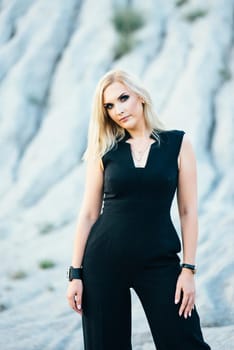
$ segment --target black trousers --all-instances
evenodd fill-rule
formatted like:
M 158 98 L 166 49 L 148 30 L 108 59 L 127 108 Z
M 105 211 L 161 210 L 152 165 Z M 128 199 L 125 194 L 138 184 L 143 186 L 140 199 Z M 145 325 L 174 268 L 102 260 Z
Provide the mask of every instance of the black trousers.
M 121 269 L 112 270 L 108 273 L 102 270 L 99 274 L 97 269 L 95 274 L 90 274 L 88 269 L 84 264 L 83 269 L 83 291 L 82 304 L 83 312 L 82 317 L 83 337 L 85 350 L 132 350 L 131 337 L 131 296 L 130 287 L 134 289 L 140 300 L 147 318 L 154 342 L 157 350 L 211 350 L 210 346 L 204 341 L 201 329 L 199 316 L 196 307 L 193 309 L 191 317 L 179 316 L 179 309 L 181 304 L 182 298 L 178 304 L 174 304 L 174 299 L 177 279 L 181 269 L 179 262 L 165 263 L 137 269 L 133 269 L 128 271 Z

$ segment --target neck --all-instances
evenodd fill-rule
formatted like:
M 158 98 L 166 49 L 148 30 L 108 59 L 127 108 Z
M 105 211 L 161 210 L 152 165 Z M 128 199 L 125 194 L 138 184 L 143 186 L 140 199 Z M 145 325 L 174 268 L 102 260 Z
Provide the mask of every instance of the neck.
M 151 131 L 145 128 L 143 129 L 126 129 L 126 130 L 129 134 L 131 138 L 137 140 L 141 140 L 147 138 L 151 135 Z

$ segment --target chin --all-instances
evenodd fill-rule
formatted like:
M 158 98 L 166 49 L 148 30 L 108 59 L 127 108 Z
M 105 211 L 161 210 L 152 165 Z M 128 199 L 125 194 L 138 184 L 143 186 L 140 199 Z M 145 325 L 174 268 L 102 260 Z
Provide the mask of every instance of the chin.
M 136 127 L 136 123 L 135 122 L 132 118 L 131 116 L 129 119 L 123 122 L 118 122 L 117 124 L 124 129 L 132 129 Z

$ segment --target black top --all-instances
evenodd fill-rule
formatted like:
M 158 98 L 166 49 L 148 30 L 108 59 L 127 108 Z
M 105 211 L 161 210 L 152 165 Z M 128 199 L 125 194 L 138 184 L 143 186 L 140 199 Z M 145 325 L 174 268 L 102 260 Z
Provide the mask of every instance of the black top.
M 102 158 L 104 169 L 104 193 L 102 213 L 102 221 L 101 225 L 103 232 L 111 231 L 113 235 L 119 235 L 121 230 L 123 237 L 133 237 L 139 239 L 139 245 L 143 247 L 146 243 L 147 256 L 150 257 L 150 246 L 152 243 L 152 257 L 173 255 L 181 250 L 181 246 L 180 241 L 170 216 L 171 205 L 177 188 L 178 180 L 178 165 L 177 161 L 183 137 L 185 132 L 180 130 L 160 131 L 160 145 L 152 132 L 150 137 L 155 138 L 155 142 L 151 144 L 145 167 L 135 167 L 131 151 L 131 146 L 126 140 L 132 136 L 126 131 L 123 139 L 117 142 L 116 146 L 107 152 Z
M 140 167 L 135 167 L 132 156 L 130 143 L 124 142 L 130 138 L 130 134 L 126 131 L 123 139 L 117 143 L 116 147 L 105 154 L 102 158 L 104 169 L 104 187 L 105 203 L 109 205 L 116 203 L 116 201 L 132 201 L 141 199 L 145 201 L 152 199 L 161 206 L 164 202 L 169 207 L 174 195 L 177 186 L 178 174 L 178 169 L 177 162 L 184 131 L 174 130 L 160 132 L 160 146 L 152 133 L 150 137 L 156 140 L 150 147 L 146 164 L 144 168 Z M 133 209 L 131 206 L 129 209 Z

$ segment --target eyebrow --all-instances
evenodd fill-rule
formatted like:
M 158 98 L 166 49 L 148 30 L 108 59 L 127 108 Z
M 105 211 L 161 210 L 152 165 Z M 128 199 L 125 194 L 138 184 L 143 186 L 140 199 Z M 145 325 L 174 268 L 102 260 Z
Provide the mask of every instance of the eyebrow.
M 117 99 L 120 99 L 122 96 L 123 95 L 127 93 L 125 90 L 124 92 L 123 92 L 119 95 Z M 104 102 L 104 104 L 103 102 L 104 106 L 112 102 Z

